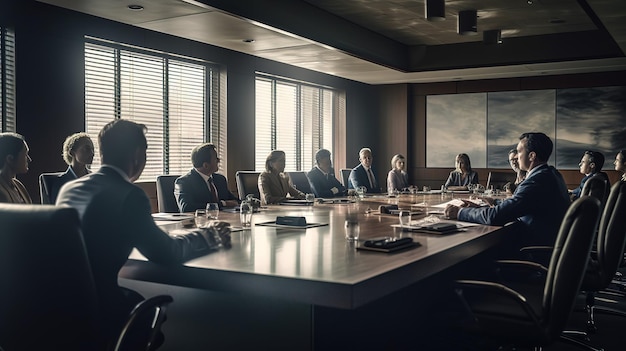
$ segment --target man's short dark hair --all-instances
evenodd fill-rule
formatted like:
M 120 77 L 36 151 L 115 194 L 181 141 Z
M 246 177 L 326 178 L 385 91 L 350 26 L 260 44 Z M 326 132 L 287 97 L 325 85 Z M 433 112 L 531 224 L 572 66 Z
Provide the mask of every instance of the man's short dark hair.
M 5 162 L 8 155 L 12 155 L 15 159 L 24 147 L 24 143 L 25 141 L 23 136 L 19 134 L 10 132 L 6 132 L 4 133 L 0 133 L 0 168 L 4 167 Z
M 195 168 L 201 168 L 204 162 L 210 163 L 212 160 L 213 154 L 210 150 L 216 150 L 215 144 L 209 143 L 205 143 L 200 145 L 199 145 L 194 148 L 191 153 L 191 162 Z
M 319 164 L 320 160 L 324 158 L 330 158 L 331 154 L 329 150 L 325 149 L 321 149 L 317 151 L 315 155 L 315 160 L 316 164 Z
M 148 131 L 145 125 L 136 123 L 129 120 L 121 119 L 117 119 L 105 125 L 99 133 L 98 138 L 99 150 L 103 164 L 109 164 L 121 168 L 126 167 L 133 158 L 135 151 L 139 148 L 147 149 L 147 142 L 145 134 Z
M 595 164 L 595 171 L 597 172 L 601 171 L 605 161 L 605 158 L 603 154 L 599 152 L 587 150 L 584 154 L 589 156 L 589 162 Z
M 552 152 L 553 147 L 553 143 L 551 139 L 545 134 L 540 132 L 528 132 L 522 134 L 519 138 L 519 140 L 527 139 L 526 150 L 529 153 L 534 151 L 539 161 L 546 162 L 549 158 Z

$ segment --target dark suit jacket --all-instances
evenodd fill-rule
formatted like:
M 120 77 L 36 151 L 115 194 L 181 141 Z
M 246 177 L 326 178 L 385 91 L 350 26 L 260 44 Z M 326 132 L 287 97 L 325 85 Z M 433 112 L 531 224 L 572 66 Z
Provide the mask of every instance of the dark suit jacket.
M 60 175 L 52 182 L 50 192 L 49 191 L 50 197 L 50 203 L 53 204 L 55 203 L 61 188 L 64 184 L 70 181 L 77 179 L 74 173 L 71 169 L 71 166 L 68 166 L 67 170 L 64 173 Z
M 229 190 L 227 180 L 223 175 L 216 173 L 213 174 L 213 181 L 217 191 L 219 199 L 213 199 L 213 197 L 207 183 L 198 172 L 193 169 L 186 174 L 176 179 L 174 187 L 174 193 L 180 212 L 192 212 L 198 209 L 204 209 L 207 203 L 216 202 L 220 204 L 220 209 L 222 206 L 219 200 L 239 200 Z
M 380 184 L 376 178 L 376 173 L 372 166 L 372 172 L 374 176 L 374 187 L 370 187 L 369 179 L 365 170 L 362 164 L 357 165 L 359 166 L 354 167 L 350 173 L 349 178 L 349 188 L 353 188 L 355 189 L 360 186 L 365 186 L 368 193 L 376 193 L 380 192 Z
M 525 224 L 527 235 L 522 241 L 522 245 L 553 245 L 562 220 L 570 202 L 567 189 L 562 176 L 555 168 L 544 164 L 538 167 L 521 183 L 516 188 L 513 196 L 492 207 L 468 208 L 461 209 L 458 216 L 458 220 L 493 225 L 502 225 L 518 219 Z
M 316 197 L 326 198 L 324 197 L 346 196 L 346 189 L 337 179 L 334 174 L 334 169 L 331 169 L 328 175 L 324 175 L 324 173 L 317 167 L 313 167 L 309 173 L 308 171 L 307 177 L 312 190 Z M 337 188 L 338 192 L 335 194 L 331 191 L 332 187 Z
M 99 171 L 80 178 L 63 186 L 56 201 L 56 205 L 73 207 L 77 210 L 82 223 L 81 227 L 96 287 L 104 314 L 113 320 L 120 320 L 117 315 L 132 307 L 127 304 L 125 291 L 118 286 L 118 272 L 125 263 L 133 248 L 137 248 L 141 253 L 151 261 L 164 264 L 177 264 L 207 253 L 211 250 L 202 235 L 194 232 L 176 236 L 170 236 L 156 225 L 151 215 L 150 201 L 143 190 L 126 179 L 115 169 L 105 165 Z

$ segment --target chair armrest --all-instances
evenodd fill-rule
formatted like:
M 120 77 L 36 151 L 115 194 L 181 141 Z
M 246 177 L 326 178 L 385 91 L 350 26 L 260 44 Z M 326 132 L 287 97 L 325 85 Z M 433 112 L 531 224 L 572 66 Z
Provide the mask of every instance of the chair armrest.
M 547 275 L 548 269 L 541 264 L 534 262 L 518 260 L 496 260 L 496 273 L 500 282 L 519 282 L 537 284 L 545 284 L 545 279 Z
M 536 252 L 543 252 L 547 251 L 551 252 L 553 249 L 553 247 L 551 246 L 525 246 L 527 247 L 522 247 L 520 250 L 520 252 L 531 252 L 529 253 Z
M 525 297 L 516 291 L 502 284 L 492 282 L 471 280 L 457 280 L 455 285 L 455 291 L 464 303 L 469 312 L 473 315 L 475 320 L 479 322 L 482 319 L 491 319 L 499 320 L 504 317 L 514 319 L 523 318 L 537 325 L 539 322 L 539 318 L 533 310 Z
M 147 332 L 145 334 L 146 339 L 145 341 L 146 349 L 150 349 L 150 345 L 153 343 L 162 323 L 165 321 L 165 313 L 168 305 L 173 302 L 173 298 L 168 295 L 158 295 L 140 302 L 133 309 L 130 313 L 124 326 L 116 342 L 114 351 L 118 351 L 124 348 L 124 343 L 127 339 L 138 327 L 141 328 L 140 324 L 147 323 L 144 327 Z

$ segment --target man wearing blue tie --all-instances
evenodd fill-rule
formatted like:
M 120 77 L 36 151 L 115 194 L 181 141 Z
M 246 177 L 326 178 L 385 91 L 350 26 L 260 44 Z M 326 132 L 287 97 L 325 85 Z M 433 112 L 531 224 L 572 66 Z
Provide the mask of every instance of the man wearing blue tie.
M 351 189 L 356 189 L 362 185 L 366 188 L 368 193 L 377 193 L 381 191 L 373 169 L 372 168 L 373 157 L 372 156 L 372 152 L 370 148 L 362 148 L 359 152 L 359 158 L 360 164 L 353 168 L 349 175 L 348 188 Z
M 238 199 L 229 191 L 227 180 L 223 175 L 216 173 L 219 167 L 219 158 L 216 151 L 215 145 L 209 143 L 205 143 L 195 147 L 192 151 L 191 156 L 193 167 L 187 174 L 180 177 L 175 181 L 174 193 L 180 212 L 192 212 L 198 209 L 204 209 L 207 203 L 218 203 L 220 208 L 227 207 L 235 207 L 238 203 Z

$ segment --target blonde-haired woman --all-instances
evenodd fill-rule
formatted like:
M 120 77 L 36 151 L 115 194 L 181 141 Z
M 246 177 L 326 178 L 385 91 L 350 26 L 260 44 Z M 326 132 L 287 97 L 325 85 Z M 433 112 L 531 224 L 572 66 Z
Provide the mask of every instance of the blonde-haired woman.
M 404 156 L 400 154 L 397 154 L 392 157 L 391 162 L 391 169 L 388 173 L 387 182 L 387 187 L 388 191 L 401 191 L 409 186 L 408 181 L 408 173 L 404 170 L 405 166 L 405 160 Z
M 258 180 L 258 186 L 263 204 L 276 204 L 286 200 L 288 195 L 295 199 L 305 199 L 305 194 L 297 190 L 290 184 L 289 177 L 284 173 L 286 156 L 284 152 L 279 150 L 274 150 L 267 156 L 265 166 L 265 171 L 260 174 Z
M 449 190 L 468 190 L 467 186 L 471 184 L 479 184 L 478 176 L 477 172 L 472 170 L 471 163 L 468 155 L 464 153 L 456 155 L 455 161 L 455 165 L 456 169 L 450 172 L 450 174 L 444 186 Z

